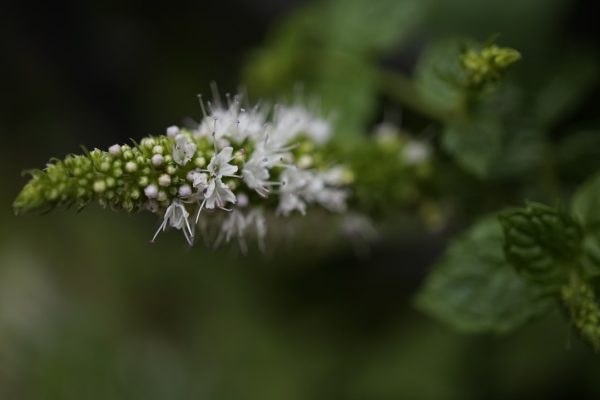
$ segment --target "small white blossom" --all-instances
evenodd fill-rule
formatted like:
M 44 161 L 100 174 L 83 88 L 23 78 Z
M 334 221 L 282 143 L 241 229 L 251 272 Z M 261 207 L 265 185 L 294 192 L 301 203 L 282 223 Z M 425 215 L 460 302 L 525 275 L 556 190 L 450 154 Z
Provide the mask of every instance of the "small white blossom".
M 128 161 L 125 165 L 125 170 L 128 172 L 132 173 L 136 171 L 137 171 L 138 166 L 135 162 L 131 161 Z
M 115 145 L 110 146 L 108 150 L 111 155 L 116 156 L 120 154 L 121 152 L 121 146 L 117 144 L 113 144 Z
M 306 200 L 317 203 L 329 210 L 335 212 L 341 212 L 345 211 L 347 194 L 344 190 L 328 186 L 327 183 L 326 178 L 332 178 L 327 176 L 327 173 L 313 173 L 307 181 L 308 182 L 302 193 Z
M 158 189 L 156 185 L 154 184 L 149 184 L 151 185 L 146 186 L 144 190 L 144 192 L 147 198 L 151 199 L 155 199 L 157 197 L 158 193 Z
M 152 152 L 155 154 L 163 154 L 164 150 L 163 146 L 159 145 L 157 145 L 153 147 Z
M 256 107 L 249 111 L 241 109 L 238 118 L 238 141 L 241 141 L 247 138 L 251 138 L 256 139 L 260 137 L 265 128 L 265 112 Z
M 306 131 L 309 137 L 317 143 L 322 144 L 328 141 L 331 136 L 332 129 L 330 124 L 327 120 L 320 118 L 313 117 L 308 123 L 307 126 Z
M 233 236 L 237 237 L 242 252 L 247 253 L 247 247 L 244 234 L 247 228 L 247 222 L 243 213 L 237 210 L 233 210 L 221 225 L 221 232 L 215 243 L 215 247 L 218 247 L 223 239 L 227 242 L 229 242 Z
M 196 145 L 189 140 L 187 136 L 182 134 L 178 134 L 175 138 L 175 145 L 172 152 L 173 160 L 178 164 L 182 166 L 186 165 L 193 157 L 196 151 Z
M 389 122 L 383 122 L 375 127 L 374 134 L 376 141 L 382 144 L 388 143 L 392 142 L 397 141 L 400 134 L 400 130 L 396 125 Z
M 192 190 L 189 184 L 184 184 L 179 187 L 178 192 L 179 196 L 183 197 L 187 197 L 192 195 Z
M 213 209 L 216 207 L 223 209 L 227 209 L 225 207 L 227 203 L 236 203 L 236 196 L 229 187 L 222 182 L 220 178 L 211 179 L 205 191 L 205 207 L 209 209 Z
M 243 208 L 247 207 L 249 203 L 249 201 L 248 196 L 244 193 L 239 193 L 237 196 L 237 203 L 238 207 Z
M 152 164 L 155 166 L 161 166 L 164 162 L 164 157 L 160 154 L 154 154 L 151 159 Z
M 158 182 L 160 186 L 167 187 L 171 184 L 171 178 L 168 174 L 164 174 L 159 177 Z
M 269 192 L 269 184 L 268 180 L 270 175 L 264 160 L 254 156 L 244 164 L 242 171 L 243 180 L 249 188 L 255 190 L 260 196 L 266 197 Z
M 405 162 L 409 165 L 413 165 L 420 164 L 428 160 L 430 157 L 431 150 L 429 146 L 424 143 L 414 140 L 410 140 L 405 146 L 402 154 Z
M 330 124 L 327 120 L 317 117 L 304 107 L 299 105 L 292 106 L 280 106 L 275 110 L 274 125 L 274 129 L 276 140 L 280 140 L 288 142 L 300 134 L 304 133 L 317 143 L 321 144 L 326 142 L 330 138 L 332 129 Z
M 237 172 L 238 168 L 237 166 L 230 164 L 230 162 L 233 158 L 232 153 L 234 148 L 230 147 L 224 147 L 219 153 L 214 155 L 207 167 L 207 169 L 212 176 L 217 178 L 234 176 L 235 172 Z
M 208 174 L 195 171 L 192 172 L 194 172 L 192 178 L 192 186 L 199 191 L 204 191 L 208 186 Z
M 179 133 L 180 129 L 176 126 L 171 126 L 167 128 L 166 132 L 167 136 L 172 137 L 174 137 Z
M 221 225 L 221 231 L 215 243 L 216 248 L 224 240 L 228 242 L 235 237 L 239 243 L 240 249 L 244 255 L 247 253 L 246 235 L 252 235 L 256 237 L 260 250 L 264 252 L 265 246 L 264 241 L 266 234 L 266 222 L 261 209 L 254 209 L 245 214 L 238 210 L 233 210 Z
M 308 183 L 309 174 L 307 172 L 294 167 L 290 167 L 283 171 L 281 176 L 280 199 L 277 212 L 288 216 L 292 211 L 297 210 L 303 215 L 306 213 L 306 204 L 301 197 L 303 189 L 305 188 Z
M 154 242 L 159 233 L 167 228 L 168 224 L 172 227 L 183 231 L 185 237 L 189 245 L 192 245 L 193 241 L 193 232 L 188 221 L 189 213 L 186 209 L 183 203 L 178 200 L 174 200 L 165 212 L 162 224 L 159 227 L 151 241 Z

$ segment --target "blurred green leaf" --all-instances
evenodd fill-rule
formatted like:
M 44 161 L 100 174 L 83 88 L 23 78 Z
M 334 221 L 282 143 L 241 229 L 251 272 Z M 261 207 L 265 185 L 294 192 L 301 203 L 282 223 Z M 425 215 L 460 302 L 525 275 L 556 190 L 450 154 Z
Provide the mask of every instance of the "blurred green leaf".
M 501 154 L 491 163 L 490 170 L 490 176 L 497 177 L 522 177 L 523 173 L 534 171 L 535 167 L 540 165 L 543 161 L 545 148 L 544 133 L 536 128 L 520 125 L 522 126 L 506 127 L 503 130 L 503 144 Z
M 460 120 L 452 122 L 447 125 L 442 138 L 442 143 L 446 151 L 455 157 L 459 164 L 468 171 L 479 177 L 483 177 L 487 175 L 501 151 L 502 147 L 502 130 L 499 121 L 492 118 L 479 118 L 475 119 Z
M 420 57 L 415 69 L 415 80 L 418 91 L 423 99 L 430 104 L 433 108 L 449 111 L 455 110 L 462 107 L 463 95 L 459 82 L 465 78 L 464 72 L 460 66 L 459 62 L 463 40 L 455 38 L 445 38 L 445 39 L 435 42 L 428 46 Z
M 245 71 L 245 81 L 252 95 L 267 96 L 276 96 L 290 93 L 296 84 L 303 84 L 308 95 L 318 95 L 325 113 L 334 111 L 338 116 L 337 130 L 345 135 L 359 134 L 363 132 L 366 124 L 374 113 L 376 102 L 377 79 L 376 72 L 378 58 L 402 42 L 422 21 L 424 4 L 416 0 L 330 0 L 324 2 L 312 4 L 293 15 L 271 34 L 271 39 L 251 57 Z
M 525 207 L 506 211 L 500 215 L 499 219 L 502 225 L 504 233 L 504 250 L 507 260 L 516 268 L 517 272 L 529 280 L 553 287 L 564 283 L 572 270 L 576 267 L 578 258 L 581 250 L 582 232 L 580 225 L 564 210 L 530 202 Z
M 454 241 L 430 274 L 416 299 L 418 308 L 460 330 L 467 332 L 487 332 L 502 333 L 511 331 L 534 317 L 546 312 L 551 303 L 550 299 L 544 297 L 540 287 L 522 280 L 504 258 L 501 246 L 502 236 L 500 225 L 494 217 L 487 217 L 479 222 L 464 234 Z
M 572 211 L 582 224 L 585 234 L 582 246 L 583 247 L 582 262 L 585 273 L 589 276 L 594 276 L 600 274 L 600 174 L 597 174 L 581 186 L 574 196 L 572 206 Z

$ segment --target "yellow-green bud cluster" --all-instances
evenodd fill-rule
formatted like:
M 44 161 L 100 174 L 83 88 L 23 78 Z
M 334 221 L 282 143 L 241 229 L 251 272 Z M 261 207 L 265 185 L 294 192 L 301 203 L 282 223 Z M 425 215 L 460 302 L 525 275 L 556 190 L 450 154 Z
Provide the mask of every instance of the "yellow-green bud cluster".
M 189 132 L 183 131 L 190 141 L 196 145 L 196 149 L 190 160 L 183 165 L 177 164 L 173 157 L 175 138 L 166 136 L 145 137 L 139 144 L 129 145 L 113 145 L 108 151 L 94 150 L 83 155 L 69 155 L 63 160 L 55 160 L 42 170 L 31 171 L 32 178 L 21 191 L 14 203 L 15 211 L 20 213 L 49 210 L 57 206 L 82 208 L 95 199 L 102 206 L 120 210 L 135 211 L 146 206 L 148 198 L 143 191 L 151 185 L 155 185 L 157 189 L 155 200 L 158 206 L 166 207 L 178 193 L 182 185 L 190 184 L 185 178 L 190 170 L 207 166 L 205 161 L 214 155 L 213 145 L 205 138 L 195 138 Z
M 467 75 L 467 85 L 472 88 L 480 88 L 489 83 L 493 83 L 499 80 L 502 74 L 513 64 L 518 61 L 521 57 L 520 53 L 515 49 L 493 45 L 488 45 L 479 51 L 472 49 L 467 50 L 461 55 L 460 62 Z
M 583 339 L 593 347 L 596 351 L 600 350 L 600 307 L 597 303 L 593 288 L 586 282 L 574 276 L 570 282 L 561 288 L 561 297 L 564 304 L 577 331 Z

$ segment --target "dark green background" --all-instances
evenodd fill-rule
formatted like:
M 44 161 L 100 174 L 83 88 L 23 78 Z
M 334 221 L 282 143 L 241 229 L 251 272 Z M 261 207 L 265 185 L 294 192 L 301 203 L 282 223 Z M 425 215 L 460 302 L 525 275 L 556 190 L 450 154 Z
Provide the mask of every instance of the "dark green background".
M 248 76 L 243 73 L 248 58 L 302 2 L 242 0 L 227 2 L 182 1 L 158 3 L 95 1 L 77 2 L 16 2 L 0 12 L 1 79 L 0 123 L 0 398 L 5 399 L 418 399 L 599 398 L 599 360 L 576 339 L 556 314 L 505 337 L 460 335 L 413 310 L 411 300 L 430 264 L 443 250 L 449 232 L 429 234 L 399 225 L 374 245 L 370 254 L 359 258 L 350 246 L 338 243 L 323 249 L 316 241 L 303 239 L 263 256 L 240 257 L 232 246 L 215 252 L 200 246 L 189 249 L 177 233 L 165 233 L 154 246 L 147 243 L 158 223 L 153 215 L 125 216 L 91 207 L 80 214 L 59 211 L 42 217 L 14 217 L 10 205 L 25 180 L 20 174 L 23 169 L 41 166 L 51 157 L 79 151 L 79 145 L 104 148 L 113 143 L 161 132 L 166 126 L 200 114 L 195 94 L 208 92 L 208 83 L 215 79 L 223 92 L 232 91 Z M 542 78 L 572 51 L 598 52 L 599 37 L 591 1 L 516 1 L 437 0 L 429 3 L 424 20 L 401 45 L 374 60 L 409 72 L 428 40 L 460 33 L 484 40 L 490 33 L 502 32 L 502 42 L 523 50 L 520 76 Z M 598 104 L 597 86 L 584 95 L 558 127 L 592 124 Z M 375 96 L 375 111 L 368 119 L 370 125 L 380 119 L 387 101 Z M 362 40 L 369 41 L 369 29 L 378 22 L 366 20 Z M 258 86 L 257 91 L 277 90 Z M 551 134 L 561 137 L 561 128 Z

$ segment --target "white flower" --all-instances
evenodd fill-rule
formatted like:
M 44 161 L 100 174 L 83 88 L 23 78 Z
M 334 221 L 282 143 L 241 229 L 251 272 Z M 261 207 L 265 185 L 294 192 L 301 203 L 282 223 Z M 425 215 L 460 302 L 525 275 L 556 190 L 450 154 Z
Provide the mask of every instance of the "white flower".
M 331 124 L 327 120 L 320 118 L 313 117 L 308 123 L 306 128 L 306 132 L 310 138 L 320 145 L 328 141 L 331 136 L 331 130 L 332 132 Z
M 303 107 L 297 106 L 288 107 L 286 106 L 278 106 L 275 110 L 273 130 L 274 134 L 273 140 L 280 142 L 288 142 L 293 139 L 298 135 L 306 130 L 309 119 L 309 113 Z
M 145 195 L 150 199 L 153 199 L 157 197 L 158 193 L 158 188 L 155 184 L 151 184 L 147 186 L 146 186 L 144 190 Z
M 173 160 L 178 164 L 182 166 L 186 165 L 193 157 L 196 151 L 196 145 L 189 140 L 187 136 L 182 134 L 178 134 L 175 138 L 175 145 L 172 152 Z
M 167 136 L 171 137 L 175 137 L 179 132 L 180 131 L 178 127 L 176 126 L 171 126 L 167 128 L 166 132 Z
M 347 192 L 341 189 L 329 186 L 327 182 L 337 175 L 336 171 L 331 171 L 332 170 L 324 173 L 313 173 L 308 180 L 308 183 L 302 192 L 304 198 L 311 202 L 315 202 L 327 209 L 334 212 L 342 212 L 346 210 L 346 204 Z
M 374 132 L 375 140 L 381 144 L 392 143 L 398 140 L 400 132 L 399 128 L 394 124 L 387 122 L 383 122 L 376 126 Z
M 158 181 L 159 185 L 163 187 L 168 187 L 171 183 L 171 179 L 170 175 L 166 174 L 161 174 L 163 175 L 159 176 Z
M 316 202 L 322 206 L 330 211 L 340 213 L 345 212 L 347 207 L 346 202 L 348 195 L 347 191 L 341 189 L 333 188 L 324 188 L 317 194 L 316 198 Z
M 270 175 L 265 163 L 264 159 L 260 159 L 253 155 L 248 162 L 246 162 L 242 170 L 243 180 L 249 188 L 255 190 L 260 196 L 266 197 L 269 192 L 269 184 L 268 180 Z
M 306 215 L 306 203 L 302 200 L 298 194 L 294 193 L 280 193 L 280 199 L 277 211 L 278 214 L 282 214 L 286 216 L 295 210 L 299 211 L 302 215 Z
M 309 175 L 306 171 L 291 167 L 284 170 L 281 176 L 280 199 L 277 212 L 287 216 L 290 213 L 295 210 L 299 211 L 303 216 L 306 211 L 306 204 L 301 197 L 302 191 L 308 183 Z
M 178 193 L 180 197 L 188 197 L 192 195 L 192 191 L 190 186 L 188 184 L 184 184 L 180 186 L 178 190 Z
M 205 198 L 203 204 L 205 203 L 205 207 L 209 209 L 213 209 L 216 207 L 227 210 L 225 207 L 227 203 L 236 203 L 236 196 L 229 187 L 222 182 L 220 178 L 215 178 L 210 180 L 204 194 Z
M 230 188 L 222 182 L 220 178 L 210 177 L 207 181 L 206 174 L 200 174 L 197 177 L 193 185 L 198 191 L 194 198 L 199 202 L 199 197 L 203 196 L 196 215 L 195 222 L 197 225 L 201 213 L 204 208 L 213 209 L 216 207 L 227 211 L 231 211 L 226 208 L 227 203 L 236 204 L 236 196 Z
M 262 209 L 256 208 L 247 215 L 249 220 L 248 224 L 254 223 L 256 235 L 259 247 L 259 248 L 263 253 L 265 250 L 265 239 L 267 232 L 267 227 L 266 220 L 262 211 Z
M 237 203 L 238 207 L 245 208 L 247 205 L 248 207 L 249 201 L 248 196 L 244 193 L 238 193 L 237 196 Z
M 317 143 L 321 144 L 330 139 L 332 129 L 329 121 L 315 116 L 309 110 L 302 106 L 298 105 L 292 106 L 280 106 L 275 110 L 274 125 L 275 140 L 280 141 L 289 142 L 300 134 L 304 133 Z
M 224 147 L 219 153 L 214 155 L 207 167 L 208 172 L 214 177 L 218 178 L 236 176 L 234 175 L 238 168 L 238 167 L 229 163 L 233 159 L 232 155 L 233 149 L 232 147 Z
M 166 230 L 167 226 L 169 225 L 174 228 L 182 230 L 187 241 L 190 246 L 192 245 L 193 237 L 193 233 L 188 220 L 189 214 L 184 205 L 176 198 L 166 210 L 164 216 L 163 221 L 159 227 L 151 241 L 153 243 L 160 232 Z
M 215 243 L 217 248 L 224 239 L 228 243 L 233 237 L 237 238 L 242 253 L 247 254 L 246 235 L 251 234 L 255 236 L 260 250 L 264 252 L 265 246 L 264 240 L 266 235 L 266 222 L 261 209 L 254 209 L 244 215 L 242 212 L 236 209 L 230 213 L 221 226 L 221 231 Z M 253 232 L 249 231 L 253 228 Z
M 238 141 L 241 141 L 247 138 L 259 139 L 265 128 L 265 112 L 256 107 L 249 111 L 242 109 L 241 108 L 238 117 L 237 135 L 238 133 Z
M 224 221 L 221 226 L 221 232 L 215 243 L 215 247 L 219 246 L 223 239 L 227 242 L 229 242 L 233 236 L 236 236 L 240 245 L 241 251 L 245 254 L 247 251 L 247 247 L 244 234 L 247 228 L 247 221 L 243 213 L 237 210 L 233 210 Z
M 236 96 L 226 109 L 222 106 L 212 107 L 209 103 L 210 115 L 206 115 L 206 112 L 203 107 L 205 115 L 195 132 L 196 136 L 214 137 L 215 141 L 219 141 L 225 137 L 235 142 L 240 143 L 249 137 L 254 138 L 258 137 L 264 129 L 266 114 L 265 110 L 261 109 L 257 106 L 251 110 L 247 111 L 241 107 L 241 96 Z
M 121 146 L 117 144 L 113 144 L 115 145 L 110 146 L 108 150 L 111 155 L 116 156 L 120 154 L 121 152 Z
M 204 191 L 208 186 L 208 174 L 199 172 L 197 171 L 191 171 L 189 175 L 190 175 L 192 182 L 192 186 L 199 191 Z
M 347 172 L 346 168 L 339 166 L 335 166 L 321 173 L 321 176 L 326 184 L 336 186 L 344 184 L 346 180 Z
M 160 154 L 154 154 L 151 159 L 151 161 L 154 166 L 158 166 L 162 165 L 164 161 L 164 157 Z
M 426 161 L 430 158 L 430 154 L 431 150 L 429 146 L 424 143 L 414 140 L 410 140 L 405 146 L 402 154 L 405 162 L 409 165 L 413 165 L 420 164 Z

